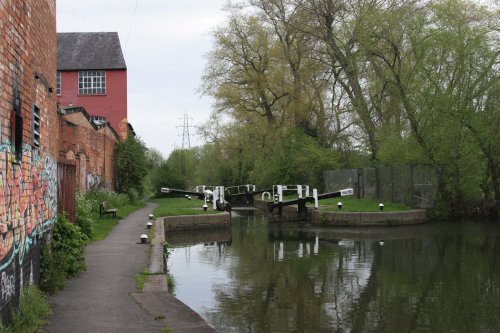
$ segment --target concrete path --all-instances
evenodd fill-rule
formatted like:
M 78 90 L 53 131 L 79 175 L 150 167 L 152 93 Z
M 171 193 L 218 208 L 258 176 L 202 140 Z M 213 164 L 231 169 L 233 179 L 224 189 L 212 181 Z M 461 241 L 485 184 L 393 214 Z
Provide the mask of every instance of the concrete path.
M 212 328 L 197 314 L 162 288 L 154 288 L 155 283 L 148 284 L 154 286 L 143 293 L 137 293 L 133 276 L 143 271 L 148 266 L 148 245 L 140 244 L 139 234 L 147 233 L 146 224 L 148 216 L 155 206 L 149 202 L 146 207 L 135 212 L 119 222 L 105 240 L 95 242 L 87 246 L 86 253 L 87 270 L 68 282 L 67 288 L 50 297 L 49 301 L 53 307 L 54 312 L 45 328 L 45 332 L 70 332 L 74 333 L 83 332 L 121 332 L 215 332 Z

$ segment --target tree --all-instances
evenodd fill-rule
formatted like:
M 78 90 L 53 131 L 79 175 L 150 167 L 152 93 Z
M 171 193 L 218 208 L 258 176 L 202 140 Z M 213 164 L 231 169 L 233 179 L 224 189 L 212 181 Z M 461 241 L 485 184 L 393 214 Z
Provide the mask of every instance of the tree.
M 142 182 L 147 172 L 147 164 L 146 153 L 147 149 L 144 143 L 139 138 L 129 135 L 126 140 L 118 141 L 115 147 L 114 165 L 115 169 L 116 185 L 117 192 L 126 193 L 131 190 L 136 190 L 139 194 L 143 195 L 143 186 Z
M 198 151 L 196 147 L 191 149 L 176 149 L 172 151 L 168 158 L 160 164 L 157 171 L 154 175 L 152 180 L 154 193 L 160 194 L 161 187 L 168 187 L 185 190 L 197 185 L 198 179 L 197 174 L 199 162 Z
M 160 167 L 164 160 L 163 156 L 157 149 L 153 148 L 148 148 L 146 152 L 146 162 L 147 174 L 144 178 L 143 183 L 144 192 L 150 195 L 155 194 L 156 190 L 154 183 L 154 180 L 157 176 Z
M 442 206 L 448 213 L 463 213 L 470 209 L 467 205 L 479 200 L 500 199 L 500 169 L 498 97 L 500 75 L 498 13 L 466 0 L 372 0 L 368 1 L 326 0 L 247 0 L 248 6 L 233 7 L 230 22 L 214 31 L 215 43 L 201 89 L 214 98 L 217 119 L 228 119 L 211 136 L 209 154 L 222 164 L 220 178 L 232 183 L 245 181 L 259 183 L 298 181 L 302 179 L 298 171 L 308 174 L 307 179 L 313 179 L 318 172 L 302 167 L 322 156 L 328 156 L 322 167 L 362 166 L 352 164 L 371 158 L 371 164 L 430 163 L 442 170 L 439 193 Z M 307 160 L 306 155 L 316 156 Z

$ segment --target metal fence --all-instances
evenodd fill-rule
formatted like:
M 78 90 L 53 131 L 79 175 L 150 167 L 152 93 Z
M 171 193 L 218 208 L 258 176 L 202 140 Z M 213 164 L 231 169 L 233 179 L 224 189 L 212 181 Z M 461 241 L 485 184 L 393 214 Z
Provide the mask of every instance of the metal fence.
M 325 187 L 326 191 L 334 191 L 345 188 L 353 188 L 357 197 L 362 198 L 374 198 L 380 200 L 387 200 L 398 203 L 402 203 L 415 208 L 430 208 L 434 206 L 435 197 L 437 192 L 438 180 L 438 171 L 435 167 L 428 165 L 396 165 L 394 166 L 385 166 L 365 168 L 353 169 L 329 170 L 324 172 Z

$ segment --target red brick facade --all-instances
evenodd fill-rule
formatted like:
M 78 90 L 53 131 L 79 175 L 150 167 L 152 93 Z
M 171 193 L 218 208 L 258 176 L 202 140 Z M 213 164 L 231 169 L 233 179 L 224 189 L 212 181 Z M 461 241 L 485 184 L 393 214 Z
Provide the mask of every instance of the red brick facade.
M 114 190 L 114 184 L 113 161 L 115 144 L 119 138 L 117 133 L 108 123 L 97 127 L 91 120 L 85 109 L 81 107 L 70 107 L 60 109 L 61 118 L 60 125 L 60 145 L 59 160 L 65 163 L 76 165 L 77 188 L 82 191 L 100 186 L 103 186 L 110 190 Z
M 56 80 L 56 0 L 0 0 L 0 233 L 0 310 L 4 323 L 8 318 L 11 305 L 16 304 L 21 290 L 25 285 L 38 282 L 40 269 L 40 247 L 41 241 L 51 229 L 57 214 L 57 169 L 58 143 L 54 138 L 58 138 L 58 118 L 55 92 Z

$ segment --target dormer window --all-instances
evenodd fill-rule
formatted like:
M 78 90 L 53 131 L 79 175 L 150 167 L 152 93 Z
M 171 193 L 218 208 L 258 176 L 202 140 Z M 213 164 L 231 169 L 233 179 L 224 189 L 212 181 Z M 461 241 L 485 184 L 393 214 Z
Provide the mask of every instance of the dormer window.
M 106 94 L 106 71 L 79 71 L 78 76 L 78 93 L 81 95 L 85 95 Z
M 95 125 L 99 127 L 105 124 L 106 124 L 107 121 L 105 117 L 99 116 L 91 116 L 90 119 Z

